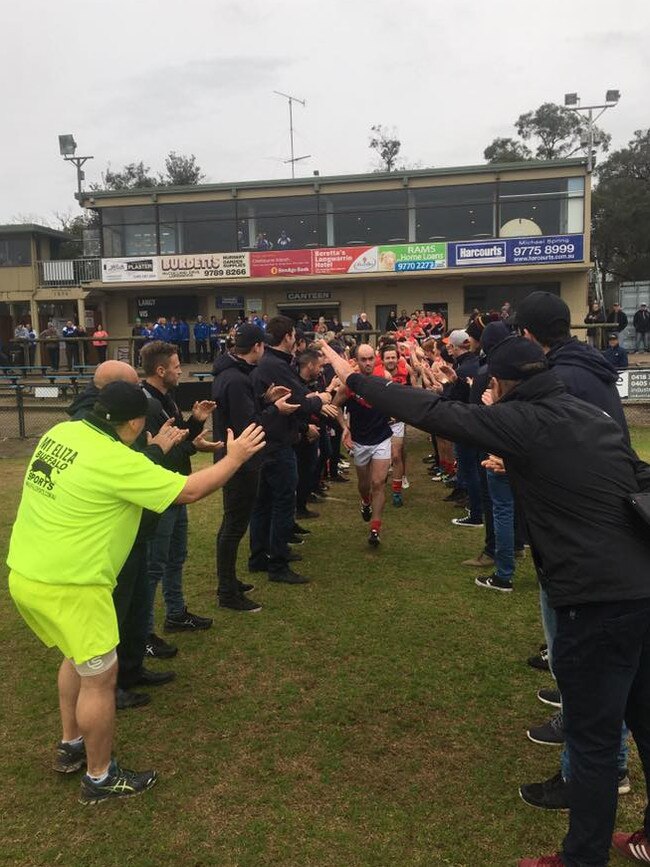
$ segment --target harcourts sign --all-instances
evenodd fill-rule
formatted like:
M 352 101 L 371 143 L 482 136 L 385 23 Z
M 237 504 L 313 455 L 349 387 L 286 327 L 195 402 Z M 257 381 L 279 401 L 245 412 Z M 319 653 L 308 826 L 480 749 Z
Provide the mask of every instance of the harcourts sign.
M 497 265 L 548 264 L 560 262 L 576 262 L 583 261 L 584 255 L 583 235 L 574 234 L 557 236 L 539 236 L 463 242 L 453 242 L 448 244 L 448 267 L 485 267 Z
M 506 241 L 489 241 L 485 242 L 466 242 L 449 244 L 449 264 L 458 266 L 473 265 L 485 266 L 505 264 L 507 259 Z

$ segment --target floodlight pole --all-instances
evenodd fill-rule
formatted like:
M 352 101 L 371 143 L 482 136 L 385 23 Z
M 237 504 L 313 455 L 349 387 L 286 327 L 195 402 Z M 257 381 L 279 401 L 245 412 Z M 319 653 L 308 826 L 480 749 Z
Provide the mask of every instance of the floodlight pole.
M 306 100 L 302 100 L 293 96 L 277 91 L 272 91 L 276 94 L 288 100 L 289 114 L 290 148 L 290 158 L 287 162 L 291 163 L 291 168 L 292 178 L 295 178 L 295 162 L 308 157 L 303 157 L 295 158 L 294 153 L 294 138 L 293 115 L 293 111 L 292 106 L 294 101 L 300 104 L 304 107 L 306 104 Z
M 594 132 L 595 124 L 607 109 L 615 107 L 618 103 L 618 99 L 616 102 L 609 102 L 605 104 L 586 106 L 563 106 L 564 110 L 572 111 L 580 115 L 586 116 L 587 122 L 587 172 L 591 175 L 594 165 L 593 157 L 594 145 Z M 594 117 L 594 110 L 598 110 L 598 114 Z
M 82 191 L 82 183 L 85 177 L 85 173 L 82 170 L 82 166 L 89 160 L 95 158 L 92 156 L 83 156 L 85 157 L 70 156 L 66 156 L 63 157 L 65 161 L 71 162 L 76 168 L 77 176 L 78 194 L 81 195 Z

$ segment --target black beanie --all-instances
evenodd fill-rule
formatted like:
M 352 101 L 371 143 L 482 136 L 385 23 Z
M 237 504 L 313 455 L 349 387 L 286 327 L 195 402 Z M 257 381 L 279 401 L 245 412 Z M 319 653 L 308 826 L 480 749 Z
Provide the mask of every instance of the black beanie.
M 140 386 L 123 381 L 116 381 L 108 384 L 100 390 L 93 410 L 95 414 L 106 421 L 117 423 L 122 423 L 137 418 L 146 417 L 148 409 L 148 400 Z
M 488 371 L 489 375 L 502 380 L 524 380 L 547 369 L 548 365 L 544 352 L 539 344 L 521 337 L 512 336 L 502 341 L 492 349 L 488 357 Z M 535 365 L 534 369 L 530 370 L 526 369 L 530 365 Z

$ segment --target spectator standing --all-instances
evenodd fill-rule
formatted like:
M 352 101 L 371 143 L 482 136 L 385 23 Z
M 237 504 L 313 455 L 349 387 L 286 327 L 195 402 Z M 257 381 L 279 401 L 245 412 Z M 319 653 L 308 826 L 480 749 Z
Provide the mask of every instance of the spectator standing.
M 154 340 L 167 342 L 171 342 L 170 338 L 171 336 L 166 317 L 159 317 L 153 329 L 153 336 Z
M 606 319 L 605 313 L 598 301 L 593 301 L 590 309 L 584 320 L 585 324 L 600 324 L 605 323 Z M 587 328 L 587 343 L 596 349 L 600 349 L 602 345 L 602 338 L 601 329 L 597 328 Z
M 28 335 L 28 342 L 27 346 L 28 350 L 29 365 L 33 366 L 35 362 L 36 349 L 37 343 L 37 335 L 34 329 L 30 323 L 27 327 Z
M 208 352 L 208 341 L 210 337 L 210 327 L 203 319 L 200 313 L 194 326 L 194 334 L 196 349 L 196 359 L 197 363 L 208 363 L 209 359 Z
M 181 317 L 179 324 L 179 334 L 180 340 L 181 358 L 184 363 L 190 363 L 190 332 L 189 325 L 185 317 Z
M 619 333 L 623 332 L 628 327 L 628 317 L 622 309 L 620 303 L 614 303 L 607 320 L 608 323 L 612 323 L 615 327 L 611 329 L 611 332 L 615 331 Z
M 282 250 L 290 248 L 292 244 L 292 240 L 287 234 L 286 230 L 282 229 L 280 235 L 277 240 L 277 248 Z
M 209 332 L 210 362 L 214 364 L 215 357 L 219 354 L 220 348 L 219 341 L 220 327 L 215 315 L 210 317 Z
M 399 327 L 396 315 L 396 311 L 391 310 L 387 318 L 385 328 L 385 332 L 395 332 L 399 330 Z
M 57 372 L 59 368 L 59 336 L 53 322 L 49 321 L 46 328 L 39 334 L 39 340 L 46 341 L 42 346 L 43 355 L 42 362 L 46 364 L 46 356 L 50 367 Z
M 608 335 L 608 348 L 603 351 L 603 355 L 618 371 L 628 369 L 629 364 L 627 351 L 619 344 L 619 336 L 617 332 L 613 332 Z
M 179 361 L 182 357 L 181 350 L 181 338 L 180 325 L 176 317 L 172 315 L 169 327 L 169 336 L 168 338 L 169 342 L 176 346 L 179 357 Z
M 152 655 L 167 655 L 169 645 L 156 635 L 154 627 L 154 600 L 158 584 L 162 583 L 166 614 L 164 625 L 165 632 L 195 631 L 209 629 L 213 620 L 190 613 L 186 606 L 183 589 L 183 568 L 187 553 L 188 520 L 186 506 L 175 502 L 162 513 L 148 553 L 148 571 L 150 588 L 149 643 L 153 650 Z M 145 377 L 142 388 L 149 400 L 146 429 L 154 437 L 169 419 L 174 419 L 176 427 L 189 431 L 187 440 L 177 445 L 165 456 L 162 466 L 184 476 L 191 474 L 191 456 L 199 450 L 215 451 L 202 435 L 204 424 L 214 408 L 212 401 L 195 402 L 189 419 L 184 419 L 170 392 L 177 386 L 181 373 L 177 349 L 173 344 L 154 341 L 142 349 L 142 358 Z
M 635 330 L 635 351 L 639 352 L 642 344 L 644 353 L 650 350 L 649 343 L 650 321 L 650 312 L 646 303 L 642 303 L 633 318 L 633 326 Z
M 145 329 L 140 318 L 136 318 L 134 325 L 131 330 L 131 335 L 133 339 L 133 358 L 135 366 L 140 366 L 140 352 L 145 342 L 144 335 Z
M 356 328 L 357 332 L 367 332 L 373 329 L 366 313 L 363 311 L 357 319 Z M 358 336 L 359 342 L 369 343 L 369 334 L 364 333 Z
M 65 344 L 67 364 L 68 368 L 72 371 L 79 361 L 79 332 L 72 320 L 68 320 L 62 330 L 62 334 Z
M 107 350 L 108 344 L 107 339 L 109 335 L 103 328 L 101 322 L 94 331 L 92 336 L 93 340 L 93 346 L 97 352 L 98 362 L 100 364 L 106 361 Z
M 288 405 L 288 389 L 282 388 L 273 390 L 260 401 L 255 395 L 251 375 L 265 351 L 264 334 L 257 326 L 245 325 L 237 333 L 232 353 L 225 353 L 215 363 L 212 393 L 216 406 L 213 416 L 214 437 L 225 441 L 228 429 L 234 432 L 242 431 L 254 421 L 267 429 L 282 415 L 289 415 L 298 408 Z M 261 606 L 243 595 L 253 589 L 253 585 L 243 583 L 237 578 L 236 565 L 239 545 L 248 527 L 257 495 L 263 452 L 260 452 L 229 480 L 223 490 L 223 516 L 216 542 L 216 564 L 218 580 L 217 594 L 219 606 L 239 611 L 259 611 Z

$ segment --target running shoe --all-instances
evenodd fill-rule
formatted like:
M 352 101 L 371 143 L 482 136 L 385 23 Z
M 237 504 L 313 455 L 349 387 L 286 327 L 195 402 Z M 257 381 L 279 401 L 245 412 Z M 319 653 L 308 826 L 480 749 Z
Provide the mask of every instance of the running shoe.
M 402 488 L 405 490 L 409 488 L 410 488 L 410 483 L 407 477 L 403 475 L 402 480 Z
M 380 545 L 380 533 L 376 530 L 371 530 L 368 537 L 368 541 L 369 545 L 376 548 Z
M 463 527 L 479 528 L 484 527 L 483 520 L 478 520 L 478 521 L 471 519 L 469 515 L 459 518 L 455 518 L 451 520 L 452 525 Z
M 366 504 L 362 503 L 360 509 L 362 517 L 365 522 L 369 522 L 372 517 L 372 507 L 370 504 Z
M 83 740 L 78 744 L 73 744 L 62 742 L 58 744 L 55 758 L 52 767 L 57 773 L 66 774 L 73 773 L 81 769 L 86 763 L 86 754 L 85 745 Z
M 543 688 L 538 691 L 537 696 L 540 701 L 545 704 L 558 708 L 562 707 L 560 691 L 555 688 Z
M 404 503 L 403 504 L 403 499 L 401 493 L 395 492 L 392 495 L 392 502 L 393 506 L 398 507 L 402 507 Z
M 563 718 L 561 709 L 546 722 L 537 726 L 531 727 L 527 732 L 527 736 L 532 742 L 543 745 L 551 745 L 558 746 L 564 744 Z
M 154 633 L 151 633 L 147 639 L 145 647 L 145 656 L 155 658 L 166 659 L 174 657 L 178 652 L 178 648 L 174 645 L 169 643 Z
M 475 579 L 476 586 L 483 588 L 504 592 L 513 592 L 513 585 L 512 581 L 505 580 L 494 574 L 487 576 L 480 576 Z
M 188 632 L 209 629 L 212 625 L 214 619 L 199 616 L 191 613 L 185 607 L 180 615 L 167 616 L 164 621 L 163 628 L 165 632 Z
M 615 850 L 619 852 L 622 856 L 630 860 L 642 863 L 650 863 L 650 840 L 647 838 L 643 829 L 631 834 L 620 832 L 613 833 L 612 844 Z
M 108 775 L 102 783 L 96 783 L 86 773 L 81 781 L 79 802 L 83 805 L 94 805 L 110 799 L 131 797 L 142 793 L 153 786 L 157 780 L 157 771 L 150 770 L 139 773 L 120 767 L 114 758 L 109 765 Z

